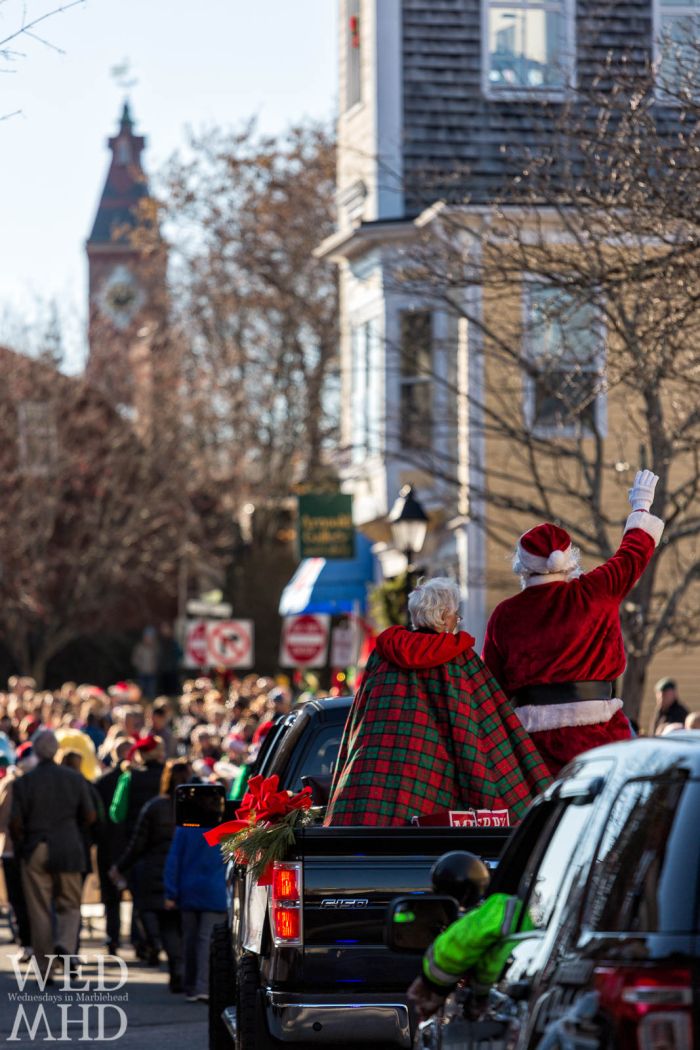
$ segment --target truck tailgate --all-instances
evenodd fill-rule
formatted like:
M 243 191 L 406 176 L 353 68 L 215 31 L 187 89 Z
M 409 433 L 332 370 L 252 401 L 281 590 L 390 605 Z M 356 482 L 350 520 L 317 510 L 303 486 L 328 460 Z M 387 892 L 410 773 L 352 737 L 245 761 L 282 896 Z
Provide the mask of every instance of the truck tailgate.
M 392 954 L 384 944 L 384 928 L 387 905 L 396 895 L 431 892 L 430 869 L 438 857 L 453 849 L 469 849 L 494 866 L 509 835 L 509 829 L 471 829 L 393 828 L 311 828 L 300 833 L 297 840 L 298 859 L 303 860 L 303 975 L 299 975 L 305 987 L 345 989 L 349 991 L 354 987 L 404 990 L 418 971 L 416 956 Z

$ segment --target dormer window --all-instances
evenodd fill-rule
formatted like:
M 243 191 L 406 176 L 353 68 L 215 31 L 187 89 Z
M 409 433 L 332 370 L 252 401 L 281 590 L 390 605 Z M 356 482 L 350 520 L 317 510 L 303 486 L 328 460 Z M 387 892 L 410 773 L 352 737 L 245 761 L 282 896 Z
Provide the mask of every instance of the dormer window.
M 559 95 L 573 82 L 575 58 L 574 27 L 575 6 L 572 0 L 482 0 L 482 48 L 484 93 L 490 97 L 517 97 L 523 95 Z

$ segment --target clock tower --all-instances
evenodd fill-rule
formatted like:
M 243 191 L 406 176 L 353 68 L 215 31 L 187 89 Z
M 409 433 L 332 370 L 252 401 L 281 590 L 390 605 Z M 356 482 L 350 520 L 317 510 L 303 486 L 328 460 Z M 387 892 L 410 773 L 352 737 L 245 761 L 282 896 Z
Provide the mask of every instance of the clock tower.
M 154 376 L 154 353 L 165 316 L 165 258 L 141 157 L 145 144 L 144 137 L 135 135 L 129 105 L 125 101 L 117 134 L 108 139 L 111 160 L 92 230 L 86 244 L 89 274 L 89 351 L 87 375 L 91 382 L 102 390 L 122 412 L 143 425 L 150 414 Z

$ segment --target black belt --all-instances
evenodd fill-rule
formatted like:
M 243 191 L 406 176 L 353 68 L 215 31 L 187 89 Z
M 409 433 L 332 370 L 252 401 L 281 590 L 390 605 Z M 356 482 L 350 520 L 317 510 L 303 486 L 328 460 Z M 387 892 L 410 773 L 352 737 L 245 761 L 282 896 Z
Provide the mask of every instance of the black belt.
M 516 707 L 556 704 L 590 700 L 607 700 L 613 697 L 614 683 L 607 681 L 590 681 L 586 682 L 570 682 L 545 684 L 526 687 L 516 692 L 513 697 L 513 702 Z

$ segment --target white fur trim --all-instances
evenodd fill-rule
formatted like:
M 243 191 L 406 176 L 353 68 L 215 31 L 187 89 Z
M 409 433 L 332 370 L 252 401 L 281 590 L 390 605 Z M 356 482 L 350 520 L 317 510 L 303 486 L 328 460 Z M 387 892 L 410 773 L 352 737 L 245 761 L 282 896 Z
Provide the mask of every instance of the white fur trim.
M 637 528 L 641 529 L 653 537 L 656 546 L 658 546 L 666 524 L 659 518 L 645 511 L 633 511 L 628 517 L 625 526 L 624 532 Z
M 574 701 L 560 704 L 530 705 L 516 709 L 516 714 L 527 731 L 531 733 L 566 727 L 584 726 L 607 722 L 618 711 L 623 708 L 622 699 L 614 698 L 605 700 Z
M 572 544 L 564 551 L 554 551 L 547 558 L 533 554 L 525 550 L 519 541 L 517 548 L 517 555 L 521 568 L 529 574 L 541 575 L 554 573 L 565 572 L 574 567 L 577 563 L 576 554 Z

